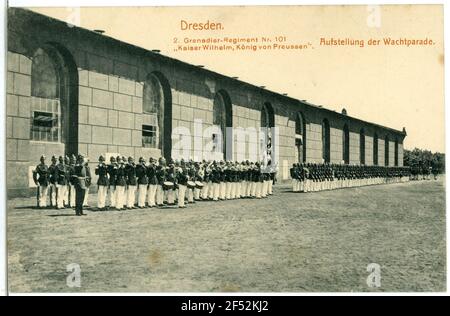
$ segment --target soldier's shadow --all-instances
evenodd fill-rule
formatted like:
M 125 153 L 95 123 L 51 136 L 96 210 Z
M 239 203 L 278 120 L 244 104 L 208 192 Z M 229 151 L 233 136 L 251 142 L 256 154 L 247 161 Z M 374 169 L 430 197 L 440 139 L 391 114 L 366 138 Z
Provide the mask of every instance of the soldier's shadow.
M 46 216 L 51 217 L 61 217 L 72 216 L 76 216 L 76 214 L 51 214 Z
M 54 208 L 50 207 L 42 208 L 35 206 L 17 206 L 13 208 L 16 209 L 28 209 L 42 211 L 46 211 L 57 210 Z

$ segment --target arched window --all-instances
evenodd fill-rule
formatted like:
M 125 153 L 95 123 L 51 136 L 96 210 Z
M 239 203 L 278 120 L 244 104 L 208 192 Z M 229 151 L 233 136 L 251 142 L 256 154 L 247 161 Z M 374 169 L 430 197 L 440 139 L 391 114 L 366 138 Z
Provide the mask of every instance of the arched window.
M 144 97 L 143 104 L 143 112 L 152 114 L 157 113 L 160 111 L 163 99 L 162 98 L 163 93 L 162 91 L 162 87 L 158 79 L 154 74 L 150 74 L 144 84 L 143 93 Z
M 158 148 L 162 149 L 162 127 L 164 123 L 164 97 L 162 85 L 158 77 L 154 74 L 149 74 L 144 84 L 143 91 L 143 112 L 146 114 L 153 115 L 155 124 L 153 125 L 142 125 L 142 146 L 149 148 Z
M 261 126 L 263 130 L 264 136 L 262 147 L 263 152 L 262 154 L 268 158 L 272 156 L 273 144 L 273 138 L 272 136 L 274 124 L 274 112 L 272 107 L 270 103 L 266 102 L 263 106 L 261 110 Z
M 361 129 L 360 132 L 360 146 L 359 144 L 360 150 L 360 164 L 363 165 L 365 164 L 365 134 L 364 129 Z
M 322 123 L 322 155 L 324 162 L 329 163 L 330 161 L 330 127 L 328 119 L 324 119 Z
M 51 55 L 40 47 L 36 52 L 32 60 L 31 77 L 31 123 L 30 138 L 37 141 L 56 142 L 61 142 L 61 89 L 60 74 L 56 55 Z
M 306 160 L 306 152 L 305 143 L 306 139 L 305 134 L 305 126 L 306 126 L 304 118 L 302 113 L 298 113 L 296 117 L 295 128 L 295 144 L 297 149 L 298 161 L 299 162 L 305 162 Z
M 345 164 L 349 164 L 350 157 L 349 144 L 349 129 L 347 124 L 345 124 L 343 130 L 343 138 L 342 142 L 343 146 L 343 160 Z
M 398 162 L 399 158 L 398 156 L 399 152 L 398 154 L 399 147 L 398 149 L 399 144 L 398 143 L 398 139 L 395 139 L 394 157 L 394 162 L 395 166 L 398 166 L 399 164 L 399 160 Z
M 385 166 L 389 166 L 389 139 L 387 135 L 385 138 Z
M 378 165 L 378 137 L 377 133 L 374 134 L 373 145 L 373 163 L 374 165 Z

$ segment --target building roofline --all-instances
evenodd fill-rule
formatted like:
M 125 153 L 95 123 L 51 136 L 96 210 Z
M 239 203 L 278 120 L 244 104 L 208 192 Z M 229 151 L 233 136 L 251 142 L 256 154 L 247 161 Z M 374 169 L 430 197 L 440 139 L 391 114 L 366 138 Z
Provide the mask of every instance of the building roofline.
M 223 79 L 237 82 L 250 87 L 261 92 L 271 94 L 277 97 L 286 99 L 293 103 L 297 103 L 315 108 L 338 116 L 342 118 L 348 118 L 362 123 L 367 124 L 399 134 L 406 136 L 406 132 L 404 128 L 402 131 L 375 123 L 340 113 L 331 109 L 308 102 L 304 100 L 300 100 L 275 91 L 263 88 L 237 78 L 233 78 L 213 70 L 208 69 L 171 57 L 158 53 L 152 51 L 143 47 L 135 45 L 99 32 L 75 25 L 71 27 L 109 41 L 117 43 L 124 46 L 131 47 L 140 52 L 162 60 L 186 66 L 198 72 L 214 76 Z M 9 7 L 8 10 L 16 10 L 21 11 L 47 19 L 51 21 L 63 24 L 67 27 L 69 27 L 66 22 L 34 11 L 32 9 L 16 7 Z

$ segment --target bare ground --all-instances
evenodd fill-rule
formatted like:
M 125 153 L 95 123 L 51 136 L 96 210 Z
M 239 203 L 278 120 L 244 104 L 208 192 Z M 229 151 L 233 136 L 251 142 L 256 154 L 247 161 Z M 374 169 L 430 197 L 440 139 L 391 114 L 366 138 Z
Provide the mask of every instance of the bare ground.
M 274 196 L 261 200 L 250 199 L 221 202 L 199 202 L 184 209 L 175 208 L 101 212 L 87 211 L 88 216 L 76 217 L 73 210 L 33 210 L 34 199 L 16 199 L 8 201 L 8 251 L 9 289 L 13 292 L 167 292 L 234 292 L 375 291 L 445 291 L 446 278 L 445 201 L 444 180 L 366 187 L 306 194 L 289 192 L 289 186 L 277 185 Z M 371 262 L 381 265 L 381 288 L 369 288 L 366 283 L 367 267 Z M 78 263 L 81 269 L 81 288 L 68 288 L 66 265 Z

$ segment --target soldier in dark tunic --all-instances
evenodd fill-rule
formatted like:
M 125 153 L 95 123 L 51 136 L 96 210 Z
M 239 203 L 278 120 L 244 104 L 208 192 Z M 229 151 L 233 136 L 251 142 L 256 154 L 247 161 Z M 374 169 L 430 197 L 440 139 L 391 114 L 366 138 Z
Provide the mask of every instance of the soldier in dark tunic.
M 158 180 L 156 174 L 157 167 L 155 163 L 155 159 L 150 157 L 148 166 L 147 167 L 148 188 L 147 193 L 147 203 L 149 207 L 154 207 L 156 204 L 156 200 L 157 192 L 159 185 Z M 161 186 L 161 190 L 162 192 L 162 188 Z
M 84 162 L 86 169 L 87 174 L 86 179 L 86 183 L 87 187 L 85 193 L 84 201 L 83 203 L 83 207 L 88 207 L 88 199 L 90 187 L 92 179 L 89 164 L 89 159 L 90 158 L 86 157 L 84 158 Z
M 107 167 L 107 171 L 109 176 L 109 191 L 110 203 L 110 207 L 115 208 L 116 206 L 116 199 L 117 201 L 116 195 L 117 197 L 116 190 L 116 178 L 118 166 L 115 157 L 111 156 L 110 159 L 110 163 Z
M 166 180 L 167 174 L 167 170 L 166 161 L 165 159 L 161 157 L 158 162 L 158 166 L 156 168 L 157 189 L 156 194 L 156 202 L 157 206 L 162 207 L 164 204 L 164 198 L 165 192 L 164 187 L 164 183 Z
M 185 163 L 182 159 L 179 167 L 177 164 L 175 172 L 176 178 L 176 183 L 178 187 L 178 207 L 181 208 L 185 208 L 185 195 L 187 188 L 187 183 L 189 180 L 189 172 Z M 169 172 L 169 179 L 170 177 L 170 170 Z
M 138 207 L 140 208 L 144 208 L 145 206 L 148 187 L 147 167 L 146 166 L 144 157 L 140 157 L 139 160 L 139 164 L 136 165 L 137 188 L 138 192 Z
M 126 205 L 128 209 L 132 209 L 135 208 L 135 198 L 137 181 L 136 176 L 136 168 L 133 157 L 129 156 L 131 157 L 128 157 L 128 164 L 125 166 L 127 183 L 127 190 Z
M 126 202 L 126 195 L 125 191 L 126 187 L 126 173 L 125 166 L 124 162 L 120 156 L 117 156 L 116 160 L 118 165 L 116 171 L 116 179 L 115 183 L 116 187 L 116 208 L 117 210 L 121 210 L 124 206 Z
M 49 180 L 49 189 L 50 203 L 50 207 L 57 207 L 57 189 L 56 185 L 57 173 L 57 160 L 56 156 L 53 155 L 51 159 L 51 164 L 48 168 Z
M 106 208 L 106 202 L 107 190 L 109 185 L 108 172 L 108 167 L 105 163 L 105 158 L 101 155 L 98 160 L 100 161 L 95 169 L 95 174 L 98 175 L 97 186 L 98 184 L 98 195 L 97 206 L 99 210 L 105 210 Z
M 69 188 L 69 206 L 72 208 L 76 207 L 75 206 L 75 197 L 76 193 L 75 186 L 74 178 L 72 176 L 74 173 L 74 169 L 76 161 L 76 157 L 72 154 L 69 159 L 70 159 L 68 166 L 68 170 Z
M 175 191 L 177 188 L 175 169 L 174 163 L 170 162 L 168 169 L 167 167 L 166 181 L 172 183 L 172 186 L 168 187 L 166 187 L 167 197 L 167 204 L 173 206 L 171 205 L 175 205 Z
M 85 215 L 83 212 L 83 204 L 85 196 L 86 191 L 89 185 L 87 181 L 88 176 L 89 172 L 85 164 L 84 157 L 80 154 L 77 159 L 77 163 L 74 167 L 74 174 L 71 176 L 74 178 L 76 193 L 76 198 L 75 196 L 76 201 L 75 212 L 77 216 Z
M 56 179 L 56 186 L 58 194 L 57 195 L 57 208 L 59 209 L 63 209 L 64 207 L 64 199 L 66 195 L 67 186 L 68 180 L 68 171 L 64 161 L 64 158 L 60 155 L 58 159 L 60 161 L 56 167 L 55 175 Z
M 37 208 L 47 208 L 47 199 L 49 183 L 49 174 L 48 167 L 45 163 L 46 158 L 43 154 L 40 158 L 40 164 L 37 165 L 33 172 L 33 180 L 37 187 Z

